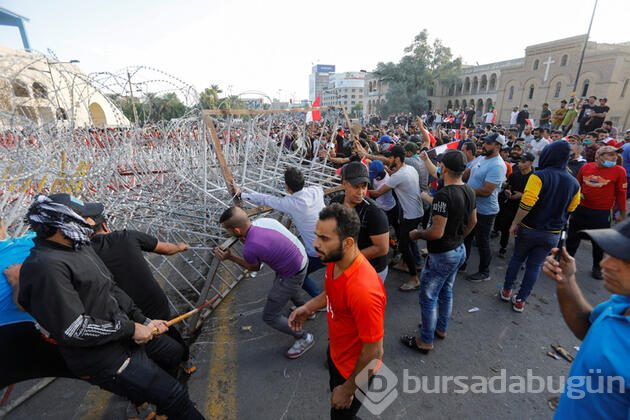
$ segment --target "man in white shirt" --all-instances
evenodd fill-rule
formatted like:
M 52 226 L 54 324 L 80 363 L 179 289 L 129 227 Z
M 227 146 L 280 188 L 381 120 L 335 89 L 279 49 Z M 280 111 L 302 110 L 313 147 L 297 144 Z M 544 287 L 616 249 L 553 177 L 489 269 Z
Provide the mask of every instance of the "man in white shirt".
M 322 292 L 315 282 L 307 275 L 324 267 L 313 246 L 313 242 L 315 238 L 315 226 L 319 218 L 319 213 L 325 206 L 323 189 L 319 186 L 312 186 L 304 187 L 304 178 L 302 173 L 298 168 L 288 167 L 284 174 L 285 185 L 288 195 L 283 197 L 278 197 L 266 194 L 253 192 L 244 192 L 240 194 L 242 199 L 258 205 L 271 207 L 275 210 L 288 214 L 304 242 L 304 246 L 308 255 L 309 263 L 306 276 L 302 287 L 310 296 L 315 297 Z
M 369 190 L 370 196 L 375 199 L 391 190 L 395 192 L 402 210 L 402 217 L 398 234 L 399 248 L 403 256 L 404 261 L 408 268 L 410 279 L 398 289 L 402 291 L 410 291 L 419 289 L 420 283 L 417 274 L 416 262 L 412 250 L 413 243 L 408 233 L 417 228 L 421 221 L 424 213 L 423 206 L 420 196 L 420 188 L 418 172 L 412 167 L 405 164 L 405 149 L 399 145 L 395 145 L 387 155 L 391 160 L 395 170 L 386 184 L 381 186 L 378 190 Z
M 518 107 L 514 107 L 510 115 L 510 128 L 513 128 L 517 126 L 517 117 L 519 112 Z
M 547 133 L 540 137 L 536 136 L 528 145 L 528 151 L 532 153 L 536 158 L 533 164 L 534 168 L 538 168 L 540 155 L 545 147 L 551 143 L 551 140 L 547 138 L 548 134 L 548 129 L 540 129 L 540 133 L 541 132 Z

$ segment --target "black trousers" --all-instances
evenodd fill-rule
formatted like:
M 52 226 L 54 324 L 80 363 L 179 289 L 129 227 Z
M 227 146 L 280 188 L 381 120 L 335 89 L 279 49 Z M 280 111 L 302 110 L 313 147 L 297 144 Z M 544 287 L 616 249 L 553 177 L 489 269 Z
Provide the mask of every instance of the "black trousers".
M 579 246 L 581 239 L 579 231 L 586 229 L 602 229 L 611 227 L 612 217 L 612 210 L 596 210 L 578 206 L 574 213 L 571 215 L 566 243 L 566 247 L 568 252 L 571 256 L 575 255 Z M 592 240 L 592 269 L 599 268 L 600 263 L 603 258 L 603 250 Z
M 473 237 L 476 241 L 476 244 L 480 255 L 479 272 L 485 274 L 489 274 L 489 268 L 492 258 L 490 246 L 490 236 L 496 215 L 485 215 L 477 214 L 478 221 L 477 224 L 471 233 L 465 238 L 464 242 L 467 255 L 466 256 L 466 263 L 468 260 L 471 253 Z
M 507 203 L 505 203 L 501 208 L 499 213 L 496 218 L 494 226 L 495 230 L 499 231 L 501 235 L 500 240 L 500 248 L 505 249 L 509 242 L 510 235 L 509 230 L 518 210 L 518 206 L 514 206 Z
M 177 341 L 167 334 L 163 334 L 154 338 L 145 345 L 145 350 L 149 358 L 155 362 L 159 367 L 171 375 L 172 377 L 177 378 L 177 373 L 185 351 L 184 347 Z M 169 332 L 173 329 L 172 327 Z
M 69 370 L 56 345 L 45 341 L 32 322 L 21 322 L 0 327 L 0 375 L 0 389 L 12 384 L 31 379 L 47 377 L 60 377 L 77 378 Z
M 417 275 L 415 258 L 412 250 L 412 246 L 415 246 L 413 241 L 409 237 L 410 232 L 418 227 L 422 219 L 421 218 L 411 219 L 406 219 L 402 218 L 400 222 L 400 228 L 398 237 L 399 245 L 399 249 L 403 256 L 403 260 L 407 266 L 409 271 L 409 274 L 413 276 Z
M 90 383 L 108 391 L 127 398 L 134 403 L 138 404 L 146 401 L 156 405 L 159 413 L 167 415 L 169 419 L 204 419 L 203 415 L 198 411 L 190 399 L 186 389 L 177 380 L 162 369 L 153 360 L 148 357 L 145 346 L 134 346 L 129 355 L 130 361 L 128 365 L 120 374 L 116 373 L 121 366 L 113 366 L 88 379 Z M 154 353 L 164 349 L 154 346 L 152 352 Z
M 331 405 L 330 416 L 331 420 L 353 420 L 358 418 L 356 415 L 362 406 L 361 401 L 355 397 L 352 402 L 350 408 L 341 410 L 332 408 Z M 327 351 L 327 358 L 329 370 L 329 383 L 331 392 L 338 386 L 346 382 L 346 380 L 339 372 L 334 364 L 330 355 L 330 348 Z M 373 377 L 369 379 L 368 386 L 372 384 Z

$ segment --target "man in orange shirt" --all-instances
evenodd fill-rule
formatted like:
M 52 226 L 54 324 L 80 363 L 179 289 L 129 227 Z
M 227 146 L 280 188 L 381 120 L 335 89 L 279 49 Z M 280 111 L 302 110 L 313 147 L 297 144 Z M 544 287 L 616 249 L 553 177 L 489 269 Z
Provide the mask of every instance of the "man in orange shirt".
M 357 246 L 360 223 L 355 211 L 339 204 L 333 204 L 321 210 L 315 232 L 316 236 L 314 246 L 323 263 L 327 263 L 324 292 L 293 311 L 289 318 L 289 325 L 296 331 L 300 331 L 307 317 L 323 307 L 327 307 L 329 338 L 328 363 L 330 376 L 331 402 L 331 419 L 354 419 L 362 404 L 355 396 L 358 387 L 365 391 L 372 379 L 366 385 L 361 379 L 366 375 L 359 375 L 367 366 L 381 360 L 383 354 L 384 316 L 386 301 L 385 289 L 378 275 L 370 263 L 361 253 Z

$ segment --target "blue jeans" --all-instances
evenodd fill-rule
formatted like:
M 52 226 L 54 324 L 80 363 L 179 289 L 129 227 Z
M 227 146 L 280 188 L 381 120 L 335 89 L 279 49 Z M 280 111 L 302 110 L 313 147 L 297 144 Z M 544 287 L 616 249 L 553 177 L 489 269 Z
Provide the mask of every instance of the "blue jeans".
M 452 290 L 458 270 L 464 263 L 466 259 L 466 248 L 462 244 L 453 250 L 441 253 L 429 253 L 421 277 L 420 292 L 419 296 L 420 300 L 422 325 L 420 329 L 420 336 L 423 342 L 429 344 L 433 342 L 434 335 L 436 328 L 441 332 L 446 332 L 448 321 L 452 312 L 453 295 Z
M 521 266 L 527 260 L 525 272 L 517 298 L 524 301 L 528 298 L 538 278 L 545 259 L 553 247 L 558 245 L 560 234 L 533 229 L 519 227 L 518 234 L 515 239 L 515 245 L 514 252 L 507 269 L 503 289 L 508 290 L 512 289 Z
M 321 262 L 320 257 L 314 256 L 308 256 L 309 261 L 307 271 L 307 275 L 304 280 L 302 287 L 304 291 L 310 295 L 311 297 L 315 297 L 321 294 L 321 290 L 317 285 L 308 275 L 309 274 L 316 271 L 326 266 Z

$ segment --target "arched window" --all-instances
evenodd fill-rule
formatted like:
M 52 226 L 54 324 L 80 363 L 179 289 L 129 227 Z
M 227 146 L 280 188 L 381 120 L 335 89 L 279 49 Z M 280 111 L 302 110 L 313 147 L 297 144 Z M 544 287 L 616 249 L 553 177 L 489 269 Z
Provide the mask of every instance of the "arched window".
M 448 95 L 450 96 L 454 96 L 455 90 L 455 84 L 451 84 L 448 90 Z
M 472 94 L 477 93 L 479 83 L 478 80 L 477 76 L 476 75 L 473 79 L 472 86 Z
M 539 61 L 540 60 L 536 59 L 533 64 L 533 69 L 534 71 L 538 70 L 539 66 Z
M 447 106 L 447 110 L 452 110 L 453 106 L 452 102 L 453 101 L 449 100 Z
M 466 109 L 468 105 L 466 100 L 465 98 L 462 102 L 462 108 L 465 109 Z
M 480 85 L 480 89 L 481 91 L 485 91 L 487 88 L 487 84 L 488 80 L 486 75 L 482 75 Z
M 514 95 L 514 86 L 511 86 L 509 89 L 508 100 L 512 100 Z
M 591 80 L 587 79 L 583 81 L 582 92 L 581 96 L 584 97 L 586 97 L 588 93 L 588 90 L 590 85 L 590 81 Z
M 491 91 L 496 89 L 496 85 L 497 77 L 495 73 L 493 73 L 490 78 L 489 86 L 489 90 L 491 90 Z
M 561 82 L 557 82 L 555 86 L 554 97 L 555 98 L 559 98 L 561 89 Z
M 568 59 L 568 55 L 566 54 L 562 56 L 560 65 L 562 66 L 566 66 L 567 64 Z
M 623 88 L 622 88 L 620 97 L 625 97 L 625 95 L 630 79 L 626 79 L 624 83 Z
M 34 82 L 32 85 L 33 95 L 36 98 L 47 98 L 47 91 L 46 87 L 42 84 L 38 82 Z
M 466 77 L 464 84 L 464 93 L 470 93 L 470 78 L 468 77 Z
M 434 96 L 434 90 L 433 86 L 430 86 L 427 91 L 427 95 L 430 96 Z
M 456 99 L 454 103 L 455 110 L 456 110 L 460 109 L 460 105 L 459 100 Z
M 534 84 L 530 85 L 529 90 L 528 99 L 533 99 L 534 93 L 534 85 L 532 85 Z
M 22 81 L 17 79 L 12 81 L 12 85 L 14 96 L 19 97 L 30 97 L 29 91 L 28 90 L 28 86 Z

